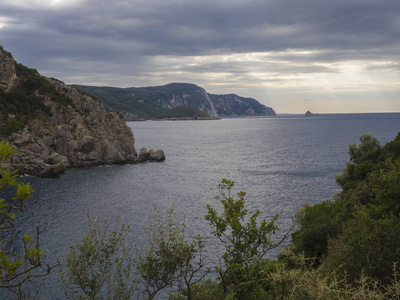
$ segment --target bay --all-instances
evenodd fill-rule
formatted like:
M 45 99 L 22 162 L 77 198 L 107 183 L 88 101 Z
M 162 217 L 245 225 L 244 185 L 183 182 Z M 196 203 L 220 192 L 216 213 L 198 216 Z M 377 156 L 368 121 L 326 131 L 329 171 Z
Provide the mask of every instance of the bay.
M 87 229 L 87 209 L 91 215 L 112 220 L 119 213 L 122 221 L 131 224 L 130 241 L 142 246 L 146 244 L 145 226 L 155 204 L 163 214 L 173 203 L 176 219 L 181 220 L 186 217 L 188 239 L 199 234 L 204 235 L 205 253 L 212 265 L 223 250 L 217 240 L 210 235 L 210 229 L 204 218 L 207 204 L 218 205 L 213 198 L 218 193 L 217 186 L 220 178 L 227 178 L 236 182 L 235 191 L 246 191 L 246 206 L 251 213 L 259 209 L 261 213 L 260 217 L 269 219 L 279 213 L 280 235 L 290 227 L 292 215 L 306 202 L 314 204 L 331 198 L 339 189 L 334 180 L 336 175 L 343 169 L 348 158 L 347 152 L 349 143 L 358 143 L 360 134 L 370 133 L 378 138 L 382 144 L 394 139 L 400 128 L 400 114 L 327 114 L 311 117 L 297 115 L 251 118 L 231 118 L 213 121 L 170 121 L 128 122 L 135 136 L 137 151 L 142 147 L 165 150 L 166 158 L 164 162 L 70 170 L 59 178 L 49 179 L 31 177 L 23 178 L 36 188 L 35 194 L 26 204 L 25 211 L 18 216 L 18 232 L 27 232 L 36 224 L 48 223 L 47 230 L 42 236 L 41 245 L 43 249 L 48 249 L 47 260 L 54 263 L 57 257 L 65 254 L 74 238 L 80 240 Z M 43 283 L 40 296 L 49 299 L 64 299 L 57 276 L 54 272 Z

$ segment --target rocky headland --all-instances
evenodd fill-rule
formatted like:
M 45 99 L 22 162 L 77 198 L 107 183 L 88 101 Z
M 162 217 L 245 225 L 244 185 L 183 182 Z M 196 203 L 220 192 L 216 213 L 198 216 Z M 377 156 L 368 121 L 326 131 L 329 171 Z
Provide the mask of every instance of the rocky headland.
M 123 116 L 114 112 L 106 112 L 102 103 L 95 97 L 79 91 L 75 88 L 53 78 L 48 78 L 39 74 L 36 70 L 30 69 L 15 62 L 11 54 L 0 47 L 0 139 L 11 142 L 19 151 L 6 162 L 5 167 L 18 170 L 20 174 L 26 174 L 44 177 L 50 177 L 63 172 L 68 168 L 94 166 L 106 164 L 122 164 L 149 161 L 161 161 L 165 159 L 164 151 L 142 149 L 138 155 L 134 145 L 135 141 L 132 131 L 126 124 Z
M 137 88 L 133 87 L 128 88 L 106 87 L 75 85 L 79 90 L 90 93 L 98 97 L 103 103 L 108 111 L 115 110 L 127 112 L 137 116 L 136 118 L 142 118 L 147 120 L 160 119 L 160 115 L 167 113 L 171 110 L 181 107 L 190 107 L 198 110 L 214 118 L 223 117 L 260 116 L 266 116 L 277 115 L 273 109 L 262 104 L 255 99 L 242 97 L 234 94 L 218 95 L 208 93 L 206 90 L 194 84 L 186 83 L 172 83 L 162 86 L 157 86 Z

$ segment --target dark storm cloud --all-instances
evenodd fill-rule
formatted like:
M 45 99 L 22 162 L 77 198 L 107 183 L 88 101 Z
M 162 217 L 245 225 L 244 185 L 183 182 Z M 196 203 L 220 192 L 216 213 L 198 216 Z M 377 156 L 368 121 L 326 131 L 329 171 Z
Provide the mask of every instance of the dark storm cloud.
M 200 55 L 215 51 L 238 52 L 278 51 L 290 48 L 299 49 L 324 49 L 357 50 L 379 47 L 392 47 L 398 45 L 400 38 L 400 1 L 380 1 L 361 0 L 357 1 L 322 1 L 318 0 L 296 1 L 289 0 L 269 1 L 112 1 L 92 0 L 83 2 L 76 6 L 56 7 L 38 7 L 30 9 L 7 6 L 2 8 L 0 14 L 13 19 L 12 25 L 4 27 L 0 34 L 5 45 L 16 36 L 28 42 L 47 45 L 51 49 L 59 50 L 64 47 L 66 53 L 82 53 L 86 55 L 95 48 L 101 57 L 105 55 L 102 51 L 117 54 L 124 51 L 119 49 L 130 45 L 135 53 L 155 55 Z M 107 47 L 107 43 L 114 43 L 114 52 Z

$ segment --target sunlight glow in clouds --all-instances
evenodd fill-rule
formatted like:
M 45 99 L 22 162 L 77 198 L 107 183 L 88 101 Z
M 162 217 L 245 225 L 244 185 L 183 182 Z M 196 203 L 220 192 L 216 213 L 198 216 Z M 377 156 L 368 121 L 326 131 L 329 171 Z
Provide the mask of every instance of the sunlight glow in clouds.
M 312 56 L 321 52 L 313 51 L 302 51 L 288 50 L 290 51 L 275 53 L 271 52 L 259 53 L 231 54 L 219 54 L 203 56 L 155 56 L 150 60 L 153 66 L 168 70 L 169 75 L 180 74 L 190 75 L 195 68 L 201 71 L 197 77 L 204 75 L 203 82 L 208 82 L 207 78 L 210 74 L 210 70 L 214 72 L 213 80 L 217 80 L 228 85 L 234 85 L 247 80 L 247 84 L 254 84 L 266 86 L 287 88 L 298 86 L 303 88 L 318 89 L 325 86 L 332 90 L 339 88 L 353 90 L 360 88 L 365 89 L 370 89 L 378 86 L 382 88 L 388 85 L 395 84 L 398 77 L 383 70 L 372 70 L 372 66 L 387 66 L 393 64 L 389 62 L 382 62 L 378 64 L 360 60 L 328 63 L 315 61 L 306 63 L 292 58 L 302 56 Z
M 18 7 L 29 9 L 40 10 L 45 7 L 61 7 L 72 6 L 84 3 L 87 0 L 4 0 L 5 4 L 7 4 Z
M 4 28 L 10 23 L 11 19 L 6 17 L 1 17 L 0 15 L 0 30 Z
M 399 93 L 398 89 L 400 72 L 393 72 L 390 67 L 395 63 L 388 61 L 373 62 L 361 60 L 355 60 L 332 62 L 317 59 L 318 56 L 323 55 L 323 51 L 309 51 L 290 49 L 289 51 L 219 54 L 196 56 L 166 56 L 160 55 L 148 57 L 146 63 L 150 70 L 138 76 L 113 74 L 118 80 L 111 85 L 101 70 L 109 68 L 108 63 L 96 64 L 90 68 L 98 71 L 90 83 L 84 81 L 85 76 L 77 74 L 66 79 L 71 83 L 78 82 L 91 85 L 108 85 L 125 87 L 138 86 L 161 85 L 172 82 L 192 82 L 204 88 L 209 92 L 217 94 L 234 93 L 247 97 L 252 97 L 280 112 L 303 113 L 307 110 L 313 110 L 317 112 L 346 112 L 350 111 L 367 112 L 376 111 L 377 107 L 382 111 L 400 111 Z M 81 71 L 90 67 L 87 63 L 80 66 Z
M 373 0 L 321 1 L 311 0 L 267 0 L 263 1 L 247 0 L 194 0 L 188 1 L 178 0 L 162 1 L 138 0 L 2 0 L 0 11 L 0 43 L 19 62 L 36 69 L 44 75 L 58 78 L 66 83 L 126 87 L 154 86 L 175 82 L 186 82 L 196 84 L 215 94 L 235 93 L 244 97 L 252 97 L 279 112 L 303 113 L 308 110 L 319 112 L 369 112 L 400 111 L 400 0 L 377 1 Z

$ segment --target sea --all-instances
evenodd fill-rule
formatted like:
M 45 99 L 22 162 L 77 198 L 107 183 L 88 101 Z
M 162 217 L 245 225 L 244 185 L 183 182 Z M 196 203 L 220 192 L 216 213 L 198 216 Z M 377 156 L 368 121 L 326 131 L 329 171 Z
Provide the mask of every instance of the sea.
M 172 205 L 175 219 L 186 224 L 186 238 L 191 239 L 199 234 L 203 236 L 204 254 L 210 267 L 215 266 L 223 251 L 223 245 L 210 233 L 211 229 L 205 218 L 208 204 L 220 211 L 222 205 L 214 198 L 218 193 L 218 183 L 223 178 L 235 181 L 233 192 L 246 191 L 245 206 L 251 214 L 260 209 L 259 219 L 270 219 L 278 213 L 279 217 L 277 224 L 280 229 L 274 237 L 277 241 L 290 228 L 294 214 L 306 203 L 312 204 L 331 199 L 340 189 L 334 178 L 345 166 L 348 159 L 348 145 L 354 143 L 358 144 L 360 135 L 369 133 L 376 137 L 382 145 L 394 139 L 400 130 L 400 113 L 378 113 L 374 114 L 322 114 L 311 117 L 300 115 L 283 115 L 263 117 L 232 118 L 204 121 L 162 121 L 126 122 L 135 135 L 135 148 L 161 149 L 165 152 L 166 160 L 162 162 L 149 162 L 138 164 L 105 166 L 83 169 L 72 169 L 57 178 L 22 177 L 22 181 L 29 182 L 35 189 L 33 196 L 26 203 L 24 212 L 18 215 L 18 233 L 33 233 L 35 226 L 47 224 L 46 230 L 41 237 L 41 248 L 46 251 L 46 262 L 55 263 L 58 257 L 64 256 L 74 240 L 80 241 L 88 230 L 87 213 L 102 220 L 106 218 L 112 223 L 118 214 L 122 222 L 130 224 L 129 241 L 143 248 L 148 242 L 145 228 L 149 223 L 148 215 L 154 214 L 154 205 L 163 216 Z M 56 270 L 42 282 L 38 299 L 65 299 Z M 269 252 L 269 256 L 272 260 L 280 250 Z M 289 238 L 284 245 L 290 242 Z

